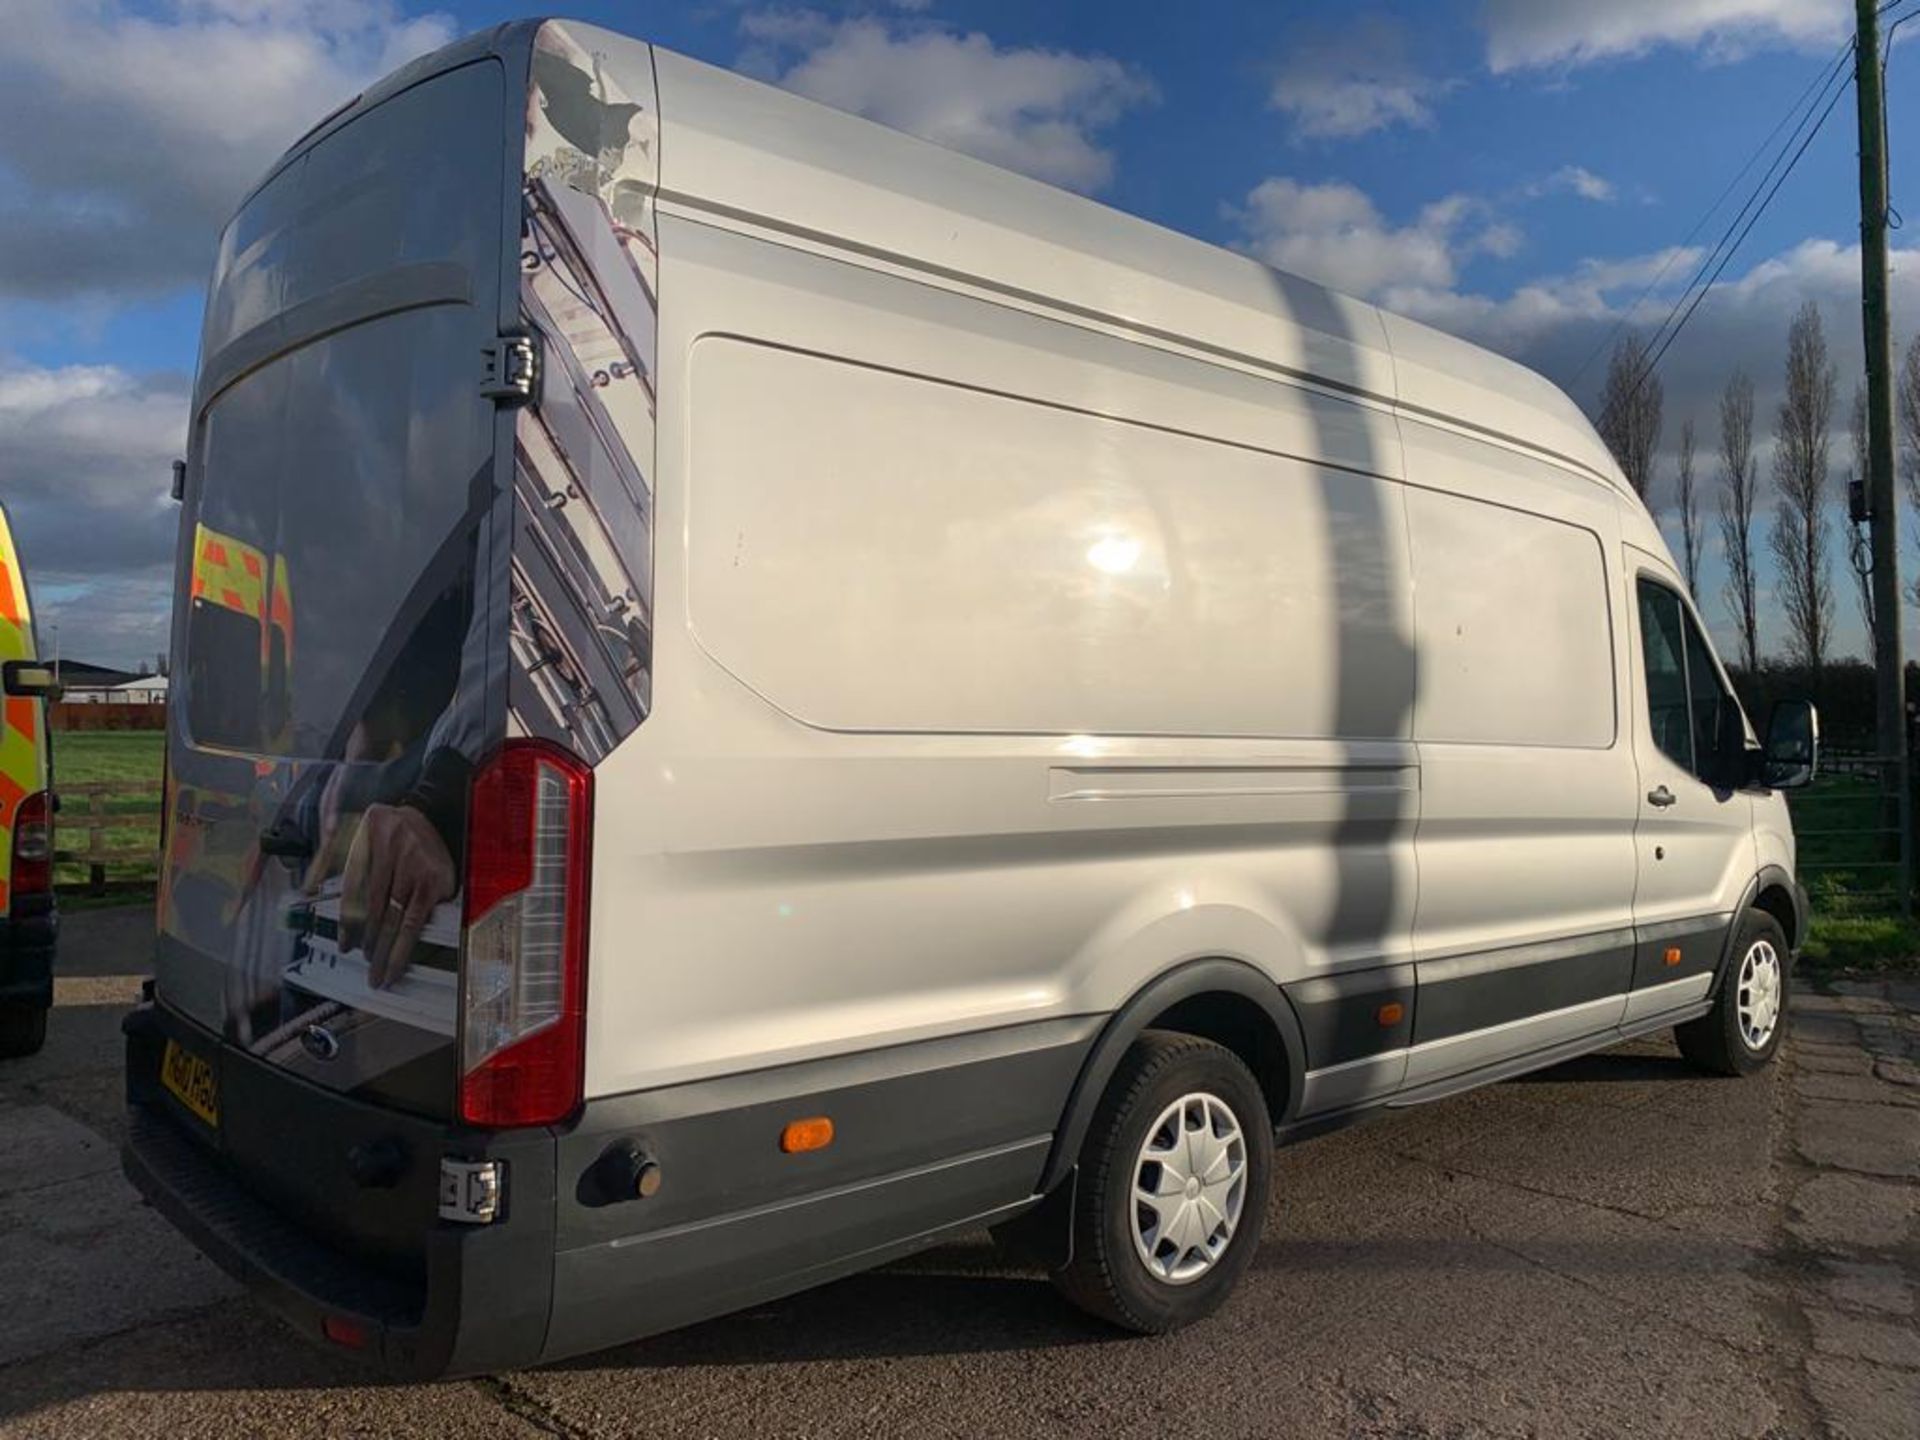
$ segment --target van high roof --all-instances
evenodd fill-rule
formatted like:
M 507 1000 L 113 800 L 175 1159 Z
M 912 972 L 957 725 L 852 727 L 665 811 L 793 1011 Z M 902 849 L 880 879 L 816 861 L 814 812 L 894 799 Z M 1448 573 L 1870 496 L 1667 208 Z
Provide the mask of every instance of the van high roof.
M 1558 387 L 1522 365 L 1425 325 L 1113 208 L 735 74 L 655 47 L 662 128 L 662 203 L 753 218 L 796 239 L 844 246 L 852 235 L 867 254 L 993 292 L 1012 303 L 1071 310 L 1083 318 L 1256 370 L 1279 371 L 1397 403 L 1537 449 L 1632 494 L 1586 417 Z
M 1551 457 L 1632 499 L 1633 491 L 1586 416 L 1559 387 L 1525 366 L 1440 330 L 1098 202 L 656 45 L 652 47 L 660 108 L 661 207 L 755 223 L 793 243 L 856 250 L 905 274 L 922 273 L 1038 312 L 1069 313 L 1083 321 L 1256 372 L 1278 373 L 1374 399 Z M 424 78 L 487 54 L 521 54 L 542 21 L 522 21 L 472 35 L 393 73 L 310 130 L 280 164 L 366 108 Z M 629 51 L 645 42 L 602 28 L 568 20 L 567 30 L 586 44 Z

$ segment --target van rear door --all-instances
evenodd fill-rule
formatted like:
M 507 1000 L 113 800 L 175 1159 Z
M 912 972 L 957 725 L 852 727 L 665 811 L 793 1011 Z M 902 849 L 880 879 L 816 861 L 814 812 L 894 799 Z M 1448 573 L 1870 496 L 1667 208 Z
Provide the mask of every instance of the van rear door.
M 160 999 L 233 1046 L 326 1088 L 429 1117 L 450 1115 L 456 1081 L 456 982 L 467 774 L 504 734 L 505 558 L 495 461 L 511 425 L 487 395 L 483 363 L 498 337 L 502 284 L 514 231 L 504 223 L 504 80 L 490 59 L 444 72 L 360 111 L 283 166 L 243 208 L 226 233 L 207 313 L 179 559 L 167 833 L 156 966 Z M 400 945 L 400 909 L 407 898 L 421 901 L 419 934 Z M 373 914 L 357 914 L 355 896 L 391 895 Z

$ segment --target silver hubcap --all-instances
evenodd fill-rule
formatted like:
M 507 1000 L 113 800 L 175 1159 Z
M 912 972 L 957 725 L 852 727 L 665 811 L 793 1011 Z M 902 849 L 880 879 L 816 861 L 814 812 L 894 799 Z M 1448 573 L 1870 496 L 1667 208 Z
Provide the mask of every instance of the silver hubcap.
M 1136 1160 L 1133 1201 L 1135 1247 L 1152 1276 L 1170 1284 L 1183 1284 L 1201 1277 L 1225 1253 L 1239 1222 L 1246 1199 L 1248 1151 L 1238 1119 L 1225 1103 L 1210 1094 L 1192 1093 L 1168 1106 L 1150 1128 Z
M 1742 1039 L 1750 1050 L 1758 1051 L 1767 1044 L 1777 1026 L 1782 995 L 1782 974 L 1778 955 L 1768 940 L 1755 941 L 1743 957 L 1738 978 L 1737 1013 Z

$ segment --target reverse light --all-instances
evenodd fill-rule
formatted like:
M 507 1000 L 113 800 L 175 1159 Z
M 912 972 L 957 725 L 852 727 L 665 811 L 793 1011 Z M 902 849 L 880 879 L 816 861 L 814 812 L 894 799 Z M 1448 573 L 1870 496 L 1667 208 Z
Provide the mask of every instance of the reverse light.
M 543 1125 L 563 1120 L 580 1104 L 584 1055 L 585 957 L 592 771 L 568 751 L 547 741 L 514 738 L 476 773 L 469 802 L 462 985 L 460 1114 L 467 1124 L 492 1128 Z
M 45 791 L 26 795 L 19 804 L 14 817 L 11 862 L 11 885 L 14 895 L 48 894 L 52 887 L 53 843 L 49 796 Z

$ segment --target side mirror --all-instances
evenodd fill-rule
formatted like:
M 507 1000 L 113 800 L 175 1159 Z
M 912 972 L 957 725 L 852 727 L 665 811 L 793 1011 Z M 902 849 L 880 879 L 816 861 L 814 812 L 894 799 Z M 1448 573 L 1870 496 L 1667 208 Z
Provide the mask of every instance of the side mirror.
M 1799 788 L 1811 784 L 1817 772 L 1818 752 L 1818 721 L 1815 706 L 1804 700 L 1777 701 L 1771 711 L 1761 758 L 1761 780 L 1770 788 L 1783 789 Z
M 52 668 L 36 661 L 12 660 L 0 665 L 0 689 L 9 697 L 54 700 L 59 699 L 60 689 Z

